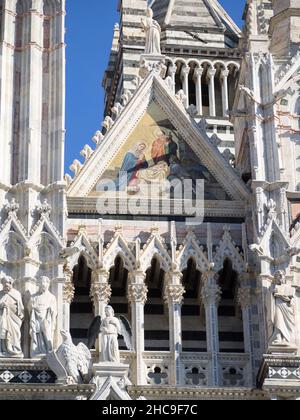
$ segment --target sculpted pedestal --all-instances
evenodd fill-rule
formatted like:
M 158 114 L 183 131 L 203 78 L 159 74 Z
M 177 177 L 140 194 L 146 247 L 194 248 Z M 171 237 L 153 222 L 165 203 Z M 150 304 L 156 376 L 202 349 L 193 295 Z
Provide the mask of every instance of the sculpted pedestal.
M 117 363 L 101 362 L 93 366 L 94 376 L 93 383 L 96 384 L 96 391 L 90 400 L 106 400 L 110 397 L 113 397 L 114 399 L 127 400 L 131 400 L 131 398 L 127 392 L 126 387 L 131 384 L 128 378 L 128 374 L 130 366 L 125 364 Z
M 142 54 L 140 60 L 140 77 L 145 78 L 153 71 L 155 71 L 163 78 L 165 78 L 167 68 L 165 64 L 165 57 L 166 56 L 157 54 L 158 55 L 150 54 Z

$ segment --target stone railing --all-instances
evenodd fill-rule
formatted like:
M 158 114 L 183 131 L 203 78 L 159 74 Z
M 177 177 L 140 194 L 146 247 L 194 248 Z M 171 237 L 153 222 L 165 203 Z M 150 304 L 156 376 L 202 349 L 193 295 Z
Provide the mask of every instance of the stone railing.
M 171 356 L 169 352 L 145 352 L 143 356 L 146 366 L 147 384 L 152 385 L 170 385 L 170 378 L 172 366 L 172 360 Z
M 209 385 L 209 375 L 211 368 L 211 356 L 206 353 L 181 353 L 181 359 L 183 372 L 183 386 L 199 386 L 204 387 Z
M 250 365 L 250 354 L 238 354 L 220 353 L 218 357 L 219 361 L 220 385 L 226 387 L 248 387 L 252 386 L 252 375 Z
M 250 359 L 250 354 L 224 353 L 218 353 L 219 369 L 219 386 L 232 388 L 239 387 L 252 387 L 252 377 Z M 212 386 L 212 355 L 209 353 L 184 352 L 180 354 L 180 358 L 182 373 L 180 381 L 180 386 L 187 387 L 207 387 Z M 149 385 L 172 385 L 173 371 L 175 368 L 171 353 L 167 352 L 149 352 L 143 352 L 143 358 L 146 368 L 146 383 Z M 134 369 L 135 357 L 134 352 L 125 351 L 121 351 L 121 362 L 130 365 L 130 371 Z

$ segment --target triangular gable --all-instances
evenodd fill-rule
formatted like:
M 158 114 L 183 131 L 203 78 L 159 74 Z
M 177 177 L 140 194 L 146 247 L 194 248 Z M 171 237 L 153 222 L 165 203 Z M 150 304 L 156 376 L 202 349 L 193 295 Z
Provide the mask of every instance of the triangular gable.
M 39 242 L 42 234 L 45 233 L 45 234 L 50 236 L 55 242 L 57 248 L 59 249 L 63 249 L 65 245 L 65 242 L 63 238 L 62 238 L 57 230 L 54 225 L 48 217 L 42 214 L 40 219 L 37 223 L 32 230 L 30 234 L 30 239 L 28 245 L 30 246 L 34 246 L 36 242 Z
M 219 3 L 215 0 L 195 0 L 192 5 L 189 3 L 184 4 L 181 0 L 172 0 L 161 2 L 161 0 L 155 0 L 152 3 L 152 7 L 155 19 L 163 26 L 169 25 L 182 28 L 186 26 L 189 30 L 195 28 L 224 28 L 224 27 L 237 35 L 240 35 L 240 30 Z
M 141 84 L 119 117 L 114 123 L 103 140 L 99 143 L 97 148 L 77 174 L 75 179 L 70 185 L 67 193 L 69 197 L 84 197 L 89 195 L 110 165 L 116 157 L 145 114 L 150 105 L 154 101 L 162 109 L 167 118 L 177 131 L 183 140 L 197 157 L 201 163 L 218 182 L 230 197 L 235 200 L 245 200 L 250 193 L 242 181 L 234 170 L 224 158 L 216 147 L 212 143 L 206 134 L 187 113 L 181 104 L 168 89 L 166 83 L 158 76 L 153 71 Z
M 3 243 L 6 239 L 10 232 L 14 232 L 15 233 L 21 238 L 25 245 L 25 243 L 27 243 L 28 238 L 24 227 L 17 217 L 14 215 L 10 215 L 6 220 L 2 226 L 2 228 L 0 231 L 0 243 Z

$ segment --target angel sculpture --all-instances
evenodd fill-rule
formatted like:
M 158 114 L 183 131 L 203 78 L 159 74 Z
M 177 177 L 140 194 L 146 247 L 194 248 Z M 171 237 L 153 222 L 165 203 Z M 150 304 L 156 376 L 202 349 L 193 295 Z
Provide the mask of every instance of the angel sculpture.
M 118 335 L 122 335 L 128 350 L 132 351 L 132 333 L 130 325 L 127 319 L 123 316 L 115 317 L 114 309 L 110 306 L 105 307 L 105 314 L 106 316 L 102 321 L 100 316 L 96 317 L 90 327 L 88 333 L 88 348 L 91 349 L 95 347 L 96 341 L 100 333 L 100 348 L 101 352 L 100 357 L 100 362 L 116 363 L 120 363 L 120 357 L 118 339 Z
M 83 343 L 79 343 L 77 347 L 73 343 L 70 333 L 66 331 L 61 331 L 63 342 L 59 348 L 55 351 L 48 353 L 47 358 L 48 367 L 57 375 L 57 383 L 62 384 L 78 384 L 89 383 L 92 377 L 92 358 L 89 350 Z

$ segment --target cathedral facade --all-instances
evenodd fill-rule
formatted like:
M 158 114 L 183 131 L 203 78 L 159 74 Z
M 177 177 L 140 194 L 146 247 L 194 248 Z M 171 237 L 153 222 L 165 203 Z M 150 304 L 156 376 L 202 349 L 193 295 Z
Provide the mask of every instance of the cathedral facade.
M 300 399 L 300 0 L 245 0 L 244 29 L 239 28 L 216 0 L 119 0 L 120 24 L 115 25 L 109 63 L 103 79 L 105 94 L 105 119 L 70 168 L 71 174 L 64 175 L 65 109 L 65 0 L 0 0 L 0 139 L 2 158 L 0 172 L 0 399 L 175 400 L 227 399 L 290 400 Z

